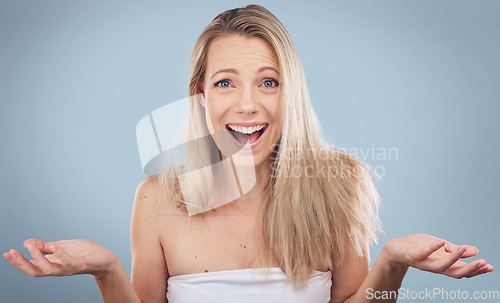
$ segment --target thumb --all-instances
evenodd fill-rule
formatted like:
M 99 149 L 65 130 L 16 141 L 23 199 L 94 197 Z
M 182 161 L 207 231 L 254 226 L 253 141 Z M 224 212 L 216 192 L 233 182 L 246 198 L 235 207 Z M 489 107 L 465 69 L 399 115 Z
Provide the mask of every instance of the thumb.
M 50 247 L 50 242 L 46 242 L 42 240 L 38 239 L 28 239 L 24 241 L 23 245 L 27 250 L 27 246 L 30 245 L 34 246 L 37 249 L 42 253 L 46 254 L 53 253 Z

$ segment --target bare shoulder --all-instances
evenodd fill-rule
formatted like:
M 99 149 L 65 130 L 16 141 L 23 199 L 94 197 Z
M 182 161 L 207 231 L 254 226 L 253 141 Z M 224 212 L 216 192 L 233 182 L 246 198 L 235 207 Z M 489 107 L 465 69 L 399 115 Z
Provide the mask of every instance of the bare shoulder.
M 157 175 L 153 175 L 141 181 L 136 190 L 131 221 L 131 235 L 133 236 L 139 233 L 148 233 L 151 238 L 154 234 L 161 243 L 163 229 L 171 229 L 172 224 L 176 224 L 178 220 L 172 220 L 172 218 L 182 217 L 182 211 L 177 208 L 175 202 L 169 193 L 169 180 L 163 180 Z M 174 214 L 177 216 L 172 216 Z
M 171 181 L 169 180 L 161 180 L 157 174 L 152 176 L 148 177 L 141 181 L 136 190 L 134 204 L 134 209 L 139 208 L 143 211 L 151 215 L 163 212 L 171 212 L 175 210 L 175 204 L 169 195 L 167 187 Z
M 160 189 L 159 178 L 157 175 L 155 175 L 148 177 L 141 181 L 136 190 L 136 199 L 140 200 L 144 199 L 145 202 L 149 193 L 149 198 L 155 198 L 159 197 Z

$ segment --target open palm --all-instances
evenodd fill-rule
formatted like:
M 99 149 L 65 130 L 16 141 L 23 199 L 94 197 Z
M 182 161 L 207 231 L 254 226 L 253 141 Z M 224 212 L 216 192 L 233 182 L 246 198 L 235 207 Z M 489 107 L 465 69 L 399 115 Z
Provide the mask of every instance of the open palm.
M 421 270 L 442 274 L 456 278 L 461 278 L 466 277 L 468 278 L 494 270 L 493 266 L 489 265 L 486 261 L 482 259 L 473 261 L 469 263 L 459 260 L 478 255 L 478 249 L 473 246 L 464 245 L 458 246 L 439 238 L 424 234 L 412 234 L 390 240 L 387 244 L 387 251 L 391 260 L 398 264 L 405 266 L 411 266 Z
M 53 276 L 69 276 L 83 274 L 102 275 L 117 259 L 113 252 L 92 241 L 83 239 L 69 240 L 65 240 L 53 242 L 47 242 L 36 239 L 29 239 L 24 242 L 24 247 L 29 250 L 34 260 L 27 260 L 24 256 L 14 249 L 3 255 L 10 263 L 22 272 L 32 277 Z

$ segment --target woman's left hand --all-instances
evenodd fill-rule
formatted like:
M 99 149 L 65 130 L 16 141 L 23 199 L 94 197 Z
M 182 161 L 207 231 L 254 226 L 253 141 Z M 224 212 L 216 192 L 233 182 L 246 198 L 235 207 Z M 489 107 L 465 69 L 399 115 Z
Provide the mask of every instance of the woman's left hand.
M 394 238 L 387 242 L 383 249 L 389 261 L 394 265 L 404 267 L 410 266 L 425 271 L 442 274 L 455 278 L 460 279 L 464 277 L 469 278 L 495 270 L 492 266 L 482 259 L 473 261 L 469 263 L 459 260 L 461 259 L 471 257 L 478 254 L 478 249 L 473 246 L 464 245 L 458 246 L 439 238 L 424 234 L 412 234 L 398 238 Z

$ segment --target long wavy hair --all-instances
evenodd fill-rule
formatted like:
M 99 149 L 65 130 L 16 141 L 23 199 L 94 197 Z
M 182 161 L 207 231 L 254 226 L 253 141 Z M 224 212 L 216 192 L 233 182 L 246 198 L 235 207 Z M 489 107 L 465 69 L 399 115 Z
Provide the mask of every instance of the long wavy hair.
M 329 145 L 320 138 L 308 93 L 302 66 L 293 41 L 283 25 L 271 12 L 259 5 L 251 5 L 225 11 L 212 20 L 196 41 L 190 61 L 191 71 L 189 86 L 189 96 L 195 96 L 200 93 L 199 86 L 205 79 L 208 49 L 214 38 L 234 34 L 263 39 L 273 47 L 279 61 L 281 100 L 281 137 L 272 154 L 272 174 L 261 203 L 257 221 L 259 252 L 256 262 L 262 266 L 268 266 L 272 263 L 279 265 L 293 285 L 306 284 L 313 270 L 326 264 L 331 269 L 343 263 L 345 255 L 354 252 L 361 256 L 368 254 L 368 247 L 377 242 L 377 232 L 381 230 L 378 215 L 380 200 L 372 180 L 374 173 L 366 164 L 341 150 Z M 193 97 L 190 102 L 190 115 L 186 134 L 188 141 L 187 160 L 183 169 L 193 172 L 187 177 L 180 179 L 172 167 L 165 168 L 160 175 L 160 183 L 178 203 L 178 207 L 185 209 L 190 206 L 188 202 L 205 198 L 213 184 L 213 176 L 208 164 L 218 160 L 219 153 L 215 154 L 216 146 L 208 131 L 204 111 L 197 98 Z

